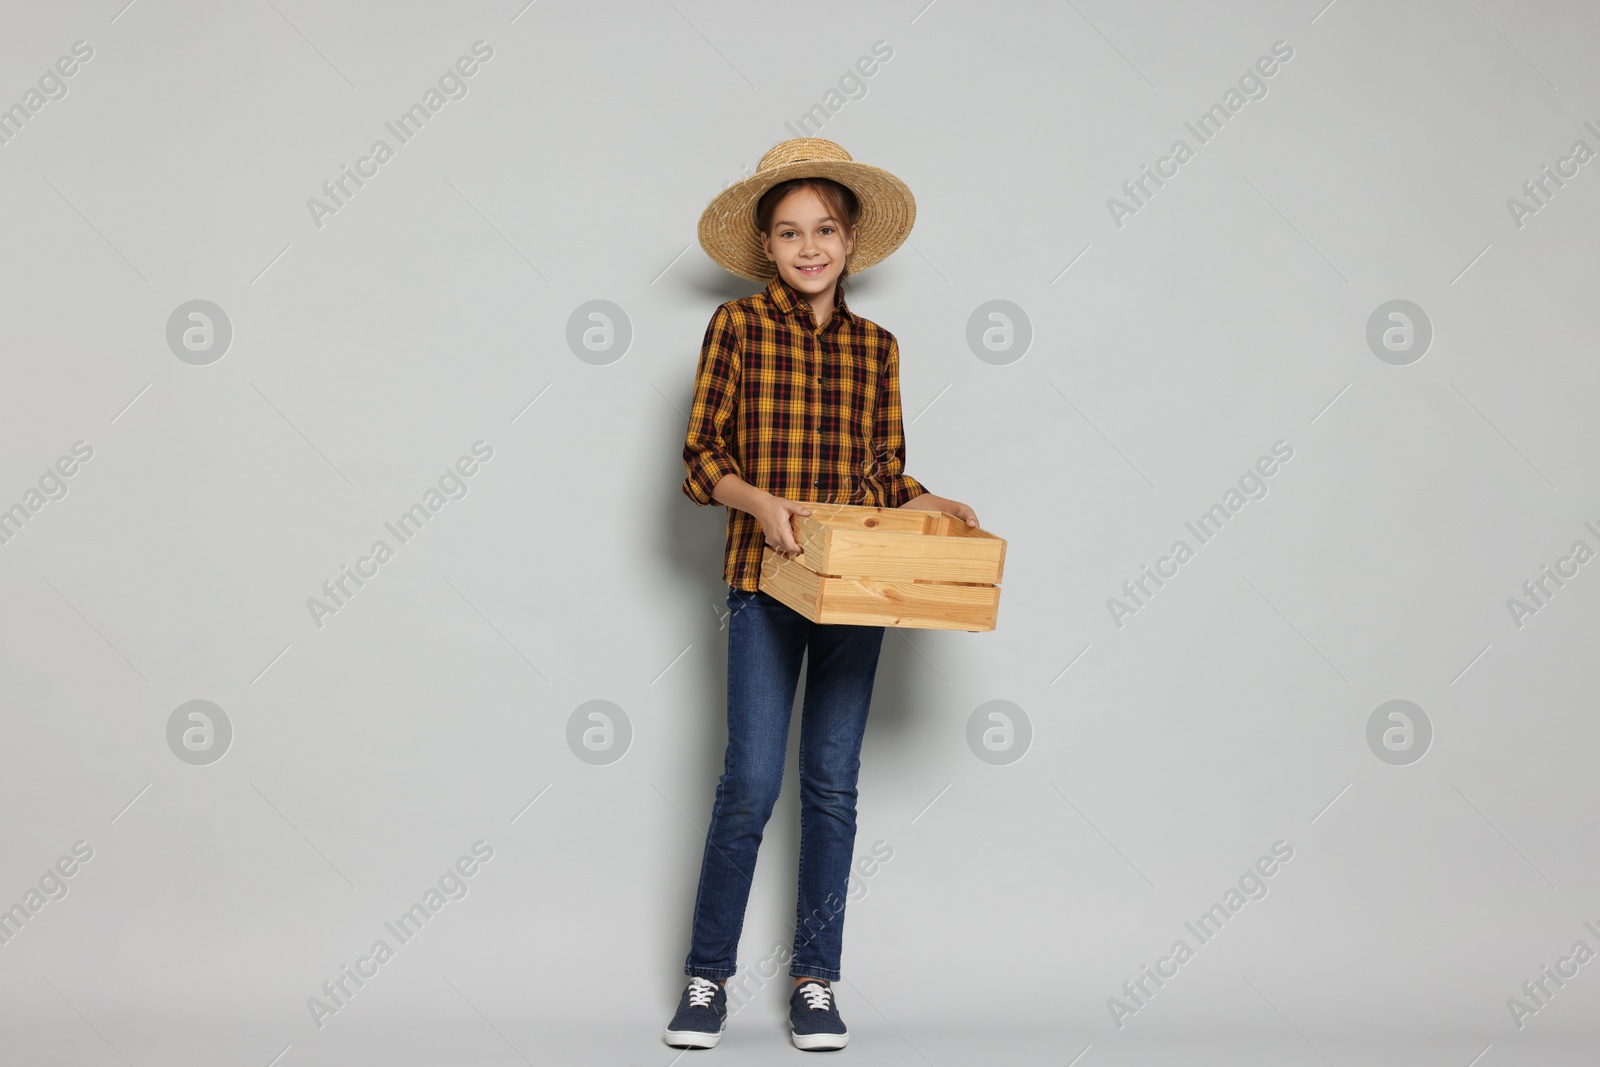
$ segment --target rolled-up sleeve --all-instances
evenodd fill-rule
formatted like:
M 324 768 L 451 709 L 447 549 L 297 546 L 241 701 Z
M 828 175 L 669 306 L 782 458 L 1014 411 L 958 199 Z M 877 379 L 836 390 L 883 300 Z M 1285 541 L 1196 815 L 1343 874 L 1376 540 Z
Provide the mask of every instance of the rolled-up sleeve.
M 681 490 L 698 505 L 714 504 L 712 489 L 723 476 L 742 473 L 731 452 L 732 437 L 737 413 L 741 366 L 738 339 L 729 309 L 724 304 L 714 313 L 705 333 L 696 373 L 692 404 L 682 456 L 686 474 Z
M 923 485 L 905 472 L 906 451 L 899 383 L 899 356 L 897 340 L 891 336 L 880 379 L 875 424 L 874 456 L 876 468 L 885 492 L 885 506 L 897 508 L 928 491 Z

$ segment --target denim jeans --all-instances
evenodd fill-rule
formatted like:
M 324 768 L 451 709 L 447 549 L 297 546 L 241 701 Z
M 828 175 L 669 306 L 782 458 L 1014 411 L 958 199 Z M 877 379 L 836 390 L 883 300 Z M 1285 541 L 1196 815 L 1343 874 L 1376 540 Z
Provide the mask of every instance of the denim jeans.
M 796 928 L 790 973 L 838 981 L 847 886 L 855 836 L 859 759 L 884 629 L 879 626 L 815 624 L 763 591 L 747 592 L 729 586 L 728 743 L 706 839 L 685 973 L 719 980 L 732 977 L 759 845 L 782 784 L 789 727 L 803 655 L 807 670 L 799 749 L 800 817 L 801 827 Z

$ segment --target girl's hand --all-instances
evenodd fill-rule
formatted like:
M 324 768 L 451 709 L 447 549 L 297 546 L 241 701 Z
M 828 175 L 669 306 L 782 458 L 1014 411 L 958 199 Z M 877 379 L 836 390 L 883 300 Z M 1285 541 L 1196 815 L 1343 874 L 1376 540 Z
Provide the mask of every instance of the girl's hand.
M 757 517 L 762 526 L 766 544 L 779 554 L 791 559 L 803 554 L 794 532 L 792 515 L 808 516 L 811 512 L 809 508 L 803 503 L 767 494 L 752 513 Z
M 968 526 L 975 528 L 980 525 L 973 509 L 966 504 L 954 501 L 946 501 L 946 506 L 939 509 L 950 513 L 961 519 L 965 520 Z
M 924 493 L 899 506 L 906 509 L 942 511 L 964 520 L 969 527 L 975 528 L 980 525 L 975 513 L 971 507 L 963 503 L 929 493 Z

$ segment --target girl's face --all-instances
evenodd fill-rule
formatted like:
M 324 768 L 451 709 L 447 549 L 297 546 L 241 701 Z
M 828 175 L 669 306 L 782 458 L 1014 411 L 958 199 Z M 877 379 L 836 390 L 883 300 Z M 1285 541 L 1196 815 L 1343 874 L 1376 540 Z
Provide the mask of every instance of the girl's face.
M 779 202 L 774 212 L 770 233 L 762 235 L 765 254 L 774 262 L 781 277 L 813 302 L 820 300 L 829 307 L 836 284 L 854 244 L 854 236 L 843 233 L 843 221 L 835 218 L 813 189 L 802 187 L 791 192 Z

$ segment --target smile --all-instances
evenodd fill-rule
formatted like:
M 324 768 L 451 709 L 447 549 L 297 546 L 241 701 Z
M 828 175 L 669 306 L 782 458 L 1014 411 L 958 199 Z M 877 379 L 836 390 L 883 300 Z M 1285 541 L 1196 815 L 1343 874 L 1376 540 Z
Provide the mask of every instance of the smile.
M 803 273 L 809 275 L 814 275 L 819 274 L 826 269 L 827 264 L 813 266 L 800 266 L 798 269 Z

